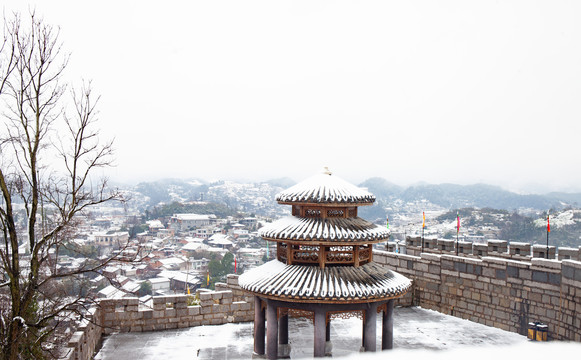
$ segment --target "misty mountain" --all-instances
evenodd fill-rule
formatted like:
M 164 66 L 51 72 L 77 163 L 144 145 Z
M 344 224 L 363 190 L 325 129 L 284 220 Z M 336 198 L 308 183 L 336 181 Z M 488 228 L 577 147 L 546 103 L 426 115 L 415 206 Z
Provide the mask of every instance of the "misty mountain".
M 287 177 L 283 177 L 283 178 L 274 179 L 266 181 L 264 182 L 270 185 L 275 187 L 279 187 L 283 189 L 286 189 L 296 184 L 296 181 L 292 180 L 292 179 Z
M 470 207 L 512 210 L 526 208 L 538 210 L 563 209 L 569 206 L 578 207 L 581 202 L 581 194 L 555 192 L 542 195 L 523 195 L 508 191 L 496 186 L 483 184 L 467 185 L 445 184 L 417 184 L 406 188 L 379 177 L 374 177 L 366 180 L 358 185 L 366 188 L 377 197 L 377 202 L 372 206 L 362 208 L 362 215 L 374 219 L 385 219 L 385 209 L 397 203 L 401 204 L 425 201 L 446 209 L 453 209 Z M 280 178 L 252 184 L 241 184 L 229 181 L 223 181 L 210 184 L 200 179 L 167 179 L 150 182 L 141 182 L 132 189 L 147 198 L 146 202 L 149 206 L 176 201 L 182 202 L 204 200 L 227 204 L 232 207 L 255 210 L 268 204 L 275 206 L 274 195 L 280 191 L 294 185 L 295 181 L 289 178 Z M 260 198 L 259 203 L 255 201 Z
M 407 202 L 416 200 L 425 199 L 444 208 L 475 207 L 481 208 L 486 207 L 508 210 L 522 208 L 547 209 L 553 206 L 560 205 L 558 200 L 542 195 L 522 195 L 511 192 L 498 187 L 484 184 L 466 185 L 444 184 L 433 185 L 413 186 L 403 191 L 400 196 L 403 201 Z
M 377 177 L 373 177 L 366 180 L 358 186 L 366 188 L 373 194 L 378 198 L 389 199 L 398 197 L 405 189 L 382 178 Z
M 137 192 L 148 198 L 147 205 L 156 205 L 160 203 L 165 203 L 173 201 L 178 201 L 199 200 L 201 196 L 200 194 L 207 192 L 207 185 L 202 180 L 194 179 L 185 180 L 181 179 L 163 179 L 158 181 L 148 182 L 142 182 L 136 185 L 134 189 Z

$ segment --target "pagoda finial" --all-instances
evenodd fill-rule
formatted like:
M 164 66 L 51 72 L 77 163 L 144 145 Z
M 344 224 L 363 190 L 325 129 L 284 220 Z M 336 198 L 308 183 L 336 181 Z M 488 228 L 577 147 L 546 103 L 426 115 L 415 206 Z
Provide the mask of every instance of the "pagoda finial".
M 328 175 L 332 175 L 332 173 L 329 169 L 329 168 L 325 166 L 323 169 L 323 172 L 321 173 Z

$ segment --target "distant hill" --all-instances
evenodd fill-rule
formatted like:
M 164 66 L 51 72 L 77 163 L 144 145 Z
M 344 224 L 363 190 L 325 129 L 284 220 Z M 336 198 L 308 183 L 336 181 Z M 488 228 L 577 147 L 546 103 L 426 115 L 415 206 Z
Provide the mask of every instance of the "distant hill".
M 399 196 L 405 189 L 382 178 L 377 177 L 373 177 L 366 180 L 358 186 L 367 188 L 369 192 L 370 192 L 376 196 L 376 198 L 390 198 Z
M 508 191 L 496 186 L 483 184 L 467 185 L 445 184 L 426 184 L 416 185 L 405 188 L 394 184 L 382 178 L 375 177 L 367 180 L 358 185 L 366 188 L 375 195 L 378 200 L 388 202 L 398 198 L 404 202 L 411 202 L 425 200 L 444 208 L 451 208 L 474 207 L 481 208 L 488 207 L 498 209 L 512 210 L 522 208 L 529 208 L 543 210 L 552 208 L 561 209 L 570 206 L 576 206 L 581 205 L 581 193 L 551 193 L 543 195 L 523 195 Z
M 521 195 L 508 191 L 496 186 L 482 184 L 468 185 L 440 184 L 438 185 L 433 185 L 413 186 L 408 188 L 400 194 L 403 201 L 412 201 L 421 199 L 425 199 L 433 203 L 446 208 L 472 207 L 488 207 L 508 210 L 522 208 L 547 209 L 560 203 L 549 197 L 541 195 Z
M 182 180 L 184 179 L 164 179 L 152 182 L 141 182 L 135 186 L 134 190 L 149 198 L 148 205 L 156 205 L 162 202 L 166 203 L 176 200 L 199 200 L 202 193 L 207 192 L 207 186 L 203 181 L 196 179 Z
M 287 177 L 275 179 L 269 180 L 264 182 L 273 186 L 279 187 L 285 189 L 286 189 L 296 184 L 296 181 L 293 180 Z

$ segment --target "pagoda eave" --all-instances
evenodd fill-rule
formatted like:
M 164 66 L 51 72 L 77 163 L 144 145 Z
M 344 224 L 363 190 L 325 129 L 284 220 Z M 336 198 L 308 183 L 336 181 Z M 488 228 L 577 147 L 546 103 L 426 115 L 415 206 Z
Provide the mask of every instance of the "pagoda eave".
M 347 302 L 351 304 L 356 304 L 369 303 L 380 302 L 398 298 L 405 295 L 410 289 L 406 289 L 406 290 L 400 293 L 393 295 L 383 297 L 371 298 L 350 298 L 352 297 L 339 298 L 331 300 L 323 298 L 304 299 L 298 296 L 281 296 L 269 295 L 257 292 L 246 290 L 245 291 L 252 294 L 252 295 L 267 299 L 279 301 L 290 301 L 294 303 L 315 304 L 343 304 Z
M 381 243 L 389 239 L 389 236 L 379 239 L 371 240 L 367 239 L 353 240 L 337 239 L 333 240 L 315 239 L 300 239 L 278 238 L 274 238 L 262 236 L 263 240 L 275 242 L 280 243 L 286 243 L 292 245 L 315 246 L 330 246 L 361 245 Z
M 285 201 L 279 200 L 277 204 L 288 205 L 314 206 L 321 207 L 329 207 L 346 206 L 351 207 L 366 206 L 373 205 L 373 201 L 365 202 L 348 202 L 350 201 L 340 202 L 336 201 L 332 202 L 324 202 L 302 201 Z

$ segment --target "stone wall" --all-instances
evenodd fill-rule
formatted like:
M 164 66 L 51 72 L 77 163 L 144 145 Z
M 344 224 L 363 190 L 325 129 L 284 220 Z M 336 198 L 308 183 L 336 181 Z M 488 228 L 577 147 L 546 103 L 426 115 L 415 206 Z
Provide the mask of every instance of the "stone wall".
M 216 291 L 209 291 L 202 289 L 197 289 L 196 294 L 200 301 L 199 305 L 188 306 L 188 295 L 157 296 L 153 297 L 151 307 L 143 306 L 137 298 L 104 299 L 99 302 L 99 306 L 93 309 L 84 324 L 72 336 L 68 345 L 67 360 L 86 360 L 91 359 L 101 339 L 102 335 L 117 332 L 132 332 L 153 331 L 192 327 L 202 325 L 215 325 L 233 322 L 253 321 L 254 317 L 254 304 L 253 297 L 242 291 L 238 284 L 238 275 L 230 274 L 227 279 L 227 283 L 215 283 Z
M 64 357 L 65 360 L 92 359 L 95 349 L 99 346 L 103 332 L 103 326 L 98 325 L 101 318 L 101 308 L 95 307 L 90 309 L 86 318 L 82 320 L 81 324 L 73 334 L 68 342 Z
M 438 254 L 423 253 L 417 256 L 378 251 L 374 251 L 374 260 L 408 277 L 413 280 L 412 290 L 399 301 L 400 305 L 416 305 L 509 331 L 526 334 L 528 322 L 539 321 L 549 325 L 549 337 L 553 339 L 581 341 L 581 262 L 570 260 L 559 261 L 533 258 L 529 262 L 493 257 L 472 258 Z

